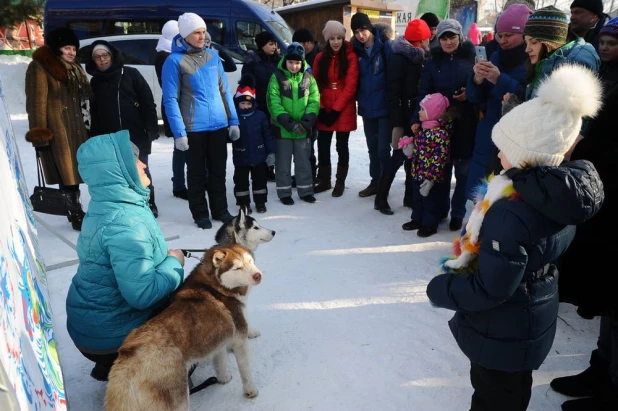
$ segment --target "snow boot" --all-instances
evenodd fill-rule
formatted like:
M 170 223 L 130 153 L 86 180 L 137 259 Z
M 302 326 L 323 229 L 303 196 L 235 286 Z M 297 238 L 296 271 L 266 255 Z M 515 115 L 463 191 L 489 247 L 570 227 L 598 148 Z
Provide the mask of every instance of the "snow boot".
M 393 215 L 394 213 L 391 208 L 387 201 L 388 195 L 396 174 L 392 172 L 386 172 L 382 174 L 379 184 L 378 189 L 374 203 L 374 209 L 379 211 L 385 215 Z
M 318 177 L 319 183 L 314 186 L 314 193 L 319 193 L 332 189 L 331 180 L 331 176 L 332 170 L 330 164 L 326 165 L 321 165 L 321 163 L 318 167 Z
M 345 166 L 337 166 L 336 180 L 334 188 L 332 192 L 332 197 L 341 197 L 345 189 L 345 181 L 347 177 L 349 167 Z

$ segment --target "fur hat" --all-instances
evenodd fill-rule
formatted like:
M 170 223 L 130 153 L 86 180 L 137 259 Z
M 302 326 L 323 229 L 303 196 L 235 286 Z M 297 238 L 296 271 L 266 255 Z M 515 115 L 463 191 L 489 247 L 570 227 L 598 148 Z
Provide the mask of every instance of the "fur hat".
M 420 19 L 414 19 L 408 23 L 404 34 L 404 38 L 409 42 L 413 42 L 425 40 L 431 38 L 431 33 L 430 29 L 428 25 L 424 20 Z
M 434 94 L 429 94 L 424 97 L 419 104 L 425 111 L 429 120 L 438 120 L 446 111 L 450 104 L 448 98 L 439 93 L 432 93 Z
M 68 45 L 72 45 L 79 49 L 80 45 L 79 40 L 74 31 L 68 28 L 63 27 L 59 27 L 49 32 L 45 39 L 45 44 L 52 50 L 55 55 L 61 55 L 60 48 Z
M 331 37 L 337 36 L 341 37 L 345 39 L 346 29 L 343 24 L 338 21 L 334 20 L 330 20 L 326 22 L 326 23 L 324 28 L 322 32 L 324 38 L 327 42 Z
M 601 84 L 594 73 L 582 66 L 565 64 L 554 70 L 540 85 L 537 97 L 517 106 L 502 117 L 492 130 L 492 141 L 506 157 L 513 167 L 520 167 L 543 165 L 557 166 L 562 162 L 565 154 L 572 146 L 580 131 L 583 116 L 595 116 L 601 105 Z
M 435 27 L 437 27 L 440 22 L 439 18 L 436 14 L 429 12 L 423 14 L 420 18 L 421 20 L 425 21 L 430 28 Z
M 602 17 L 604 13 L 603 12 L 604 6 L 602 0 L 574 0 L 570 6 L 571 9 L 575 7 L 586 9 L 600 17 Z
M 618 17 L 614 17 L 616 18 L 611 19 L 606 25 L 602 27 L 598 35 L 602 35 L 606 34 L 611 35 L 615 37 L 618 37 Z
M 566 42 L 568 31 L 569 20 L 564 12 L 552 6 L 550 6 L 539 9 L 529 16 L 523 32 L 524 36 L 529 36 L 538 40 L 547 45 L 551 52 L 552 51 L 563 46 Z
M 314 42 L 315 40 L 313 35 L 309 30 L 305 28 L 302 28 L 295 31 L 292 38 L 292 42 L 300 42 L 298 43 L 307 42 Z
M 513 4 L 506 9 L 499 17 L 496 26 L 496 33 L 523 33 L 527 21 L 532 12 L 526 5 L 520 4 Z
M 461 41 L 462 37 L 462 26 L 457 20 L 453 19 L 446 19 L 438 23 L 436 36 L 439 38 L 444 34 L 448 32 L 455 34 L 459 36 Z
M 168 20 L 164 25 L 161 32 L 161 36 L 156 47 L 156 51 L 162 51 L 171 52 L 171 43 L 174 37 L 179 34 L 178 23 L 176 20 Z
M 178 26 L 179 32 L 182 38 L 185 38 L 195 31 L 201 28 L 207 29 L 206 23 L 198 14 L 188 12 L 181 15 L 178 19 Z
M 276 40 L 273 34 L 267 31 L 263 31 L 255 35 L 255 42 L 259 51 L 260 50 L 266 45 L 270 42 L 276 42 Z
M 350 26 L 353 33 L 358 29 L 366 29 L 371 31 L 373 30 L 373 26 L 369 17 L 366 13 L 357 12 L 352 16 Z
M 292 42 L 287 48 L 285 54 L 285 60 L 295 61 L 299 61 L 303 62 L 305 59 L 305 54 L 304 47 L 300 43 Z

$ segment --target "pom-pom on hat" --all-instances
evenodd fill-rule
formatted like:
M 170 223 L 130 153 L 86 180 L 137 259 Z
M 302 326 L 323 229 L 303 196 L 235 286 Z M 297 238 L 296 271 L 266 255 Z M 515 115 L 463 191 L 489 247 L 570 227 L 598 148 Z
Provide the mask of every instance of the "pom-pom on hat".
M 255 95 L 256 95 L 255 86 L 255 81 L 254 77 L 250 74 L 245 74 L 240 78 L 236 92 L 234 96 L 234 102 L 238 110 L 240 102 L 249 102 L 253 105 L 251 109 L 245 109 L 239 110 L 240 114 L 246 114 L 249 112 L 253 112 L 256 106 Z
M 457 20 L 453 19 L 446 19 L 438 23 L 436 36 L 439 38 L 446 33 L 452 33 L 458 35 L 462 40 L 462 26 Z
M 315 40 L 313 34 L 308 29 L 304 28 L 300 28 L 294 32 L 292 39 L 293 42 L 314 42 Z
M 593 13 L 600 17 L 604 15 L 603 10 L 604 6 L 602 0 L 575 0 L 571 3 L 570 8 L 579 7 L 588 10 Z
M 331 37 L 339 36 L 345 39 L 346 30 L 342 23 L 338 21 L 332 20 L 326 21 L 326 23 L 324 28 L 322 32 L 324 38 L 327 42 Z
M 434 94 L 429 94 L 424 97 L 419 104 L 425 111 L 429 120 L 438 120 L 444 113 L 450 105 L 449 99 L 439 93 L 432 93 Z
M 366 29 L 372 32 L 373 28 L 373 25 L 368 15 L 364 13 L 358 12 L 352 16 L 351 21 L 351 29 L 354 33 L 358 29 Z
M 276 42 L 276 40 L 273 34 L 267 31 L 263 31 L 255 35 L 255 40 L 258 51 L 260 50 L 266 45 L 270 42 Z
M 440 20 L 436 14 L 429 12 L 423 14 L 420 18 L 421 20 L 425 21 L 430 28 L 435 27 L 437 27 L 440 22 Z
M 69 45 L 74 45 L 78 50 L 80 46 L 78 37 L 76 35 L 73 30 L 63 27 L 59 27 L 49 32 L 45 39 L 45 44 L 52 50 L 55 55 L 61 55 L 60 48 Z
M 523 33 L 528 19 L 532 12 L 525 4 L 514 4 L 510 6 L 500 15 L 496 25 L 496 33 Z
M 431 32 L 429 27 L 425 21 L 421 19 L 415 19 L 410 21 L 407 25 L 404 35 L 404 37 L 407 41 L 412 42 L 420 41 L 428 39 L 431 37 Z
M 618 17 L 614 17 L 616 18 L 611 19 L 606 25 L 602 27 L 599 33 L 599 35 L 601 35 L 608 34 L 618 38 Z
M 178 19 L 178 26 L 180 35 L 184 38 L 188 37 L 190 34 L 199 29 L 202 28 L 206 29 L 206 23 L 198 14 L 188 12 L 181 15 Z
M 568 31 L 569 20 L 564 12 L 552 6 L 548 6 L 537 10 L 529 16 L 523 32 L 524 36 L 529 36 L 538 40 L 547 45 L 551 52 L 552 51 L 563 46 L 566 42 Z
M 514 168 L 543 165 L 556 166 L 562 162 L 565 154 L 572 146 L 580 131 L 583 116 L 593 117 L 600 108 L 602 91 L 600 82 L 592 71 L 582 66 L 565 64 L 554 70 L 539 86 L 538 96 L 517 106 L 502 117 L 492 130 L 492 140 Z

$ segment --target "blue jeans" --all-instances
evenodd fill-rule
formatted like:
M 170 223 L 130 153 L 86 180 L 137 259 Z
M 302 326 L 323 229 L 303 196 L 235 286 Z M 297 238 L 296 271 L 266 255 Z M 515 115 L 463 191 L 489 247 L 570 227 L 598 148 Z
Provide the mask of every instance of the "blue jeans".
M 186 151 L 181 151 L 175 148 L 174 147 L 172 162 L 172 167 L 173 175 L 172 179 L 174 191 L 183 190 L 187 188 L 185 182 Z
M 374 118 L 370 119 L 363 117 L 364 130 L 369 154 L 369 171 L 371 179 L 370 185 L 378 185 L 383 170 L 388 170 L 390 163 L 391 138 L 392 130 L 390 126 L 390 121 L 388 117 Z
M 466 189 L 468 172 L 471 162 L 471 157 L 463 159 L 452 159 L 452 165 L 447 165 L 445 176 L 446 181 L 450 188 L 450 183 L 452 176 L 453 168 L 454 166 L 456 183 L 454 192 L 450 200 L 451 219 L 453 217 L 464 218 L 466 213 L 466 204 L 468 199 L 466 195 Z M 448 213 L 449 205 L 449 201 L 448 196 L 446 198 L 445 209 Z

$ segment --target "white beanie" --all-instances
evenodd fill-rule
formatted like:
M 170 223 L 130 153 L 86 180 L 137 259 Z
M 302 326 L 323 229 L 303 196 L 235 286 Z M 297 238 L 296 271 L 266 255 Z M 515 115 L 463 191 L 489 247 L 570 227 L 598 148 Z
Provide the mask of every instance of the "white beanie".
M 602 91 L 600 83 L 595 74 L 583 66 L 566 64 L 554 70 L 539 86 L 538 96 L 517 106 L 502 117 L 492 130 L 492 140 L 513 167 L 520 168 L 541 165 L 558 166 L 564 159 L 564 155 L 572 146 L 580 131 L 583 117 L 593 117 L 600 108 Z
M 171 52 L 171 42 L 175 36 L 179 33 L 178 24 L 177 20 L 170 20 L 164 24 L 158 43 L 156 47 L 156 51 L 162 51 Z
M 103 50 L 110 54 L 110 55 L 112 54 L 110 49 L 106 46 L 102 44 L 98 44 L 92 48 L 92 55 L 94 58 L 94 53 L 98 50 Z
M 202 18 L 198 15 L 194 13 L 187 12 L 180 16 L 178 20 L 178 26 L 180 35 L 184 38 L 188 37 L 192 33 L 196 30 L 202 28 L 206 29 L 206 24 Z
M 346 30 L 343 24 L 338 21 L 332 20 L 326 21 L 326 23 L 322 33 L 327 42 L 332 37 L 337 36 L 341 37 L 345 39 Z

